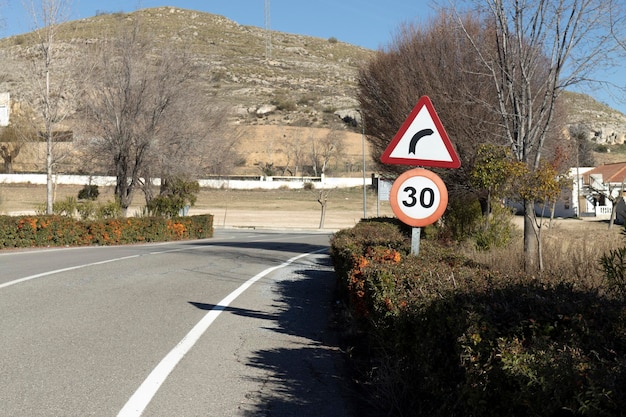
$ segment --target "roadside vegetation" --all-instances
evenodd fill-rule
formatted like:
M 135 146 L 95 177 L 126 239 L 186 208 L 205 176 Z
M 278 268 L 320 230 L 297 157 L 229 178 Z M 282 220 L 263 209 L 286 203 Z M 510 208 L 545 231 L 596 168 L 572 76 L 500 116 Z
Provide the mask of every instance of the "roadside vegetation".
M 609 249 L 613 244 L 624 246 L 624 237 L 591 243 L 586 239 L 575 239 L 566 246 L 554 243 L 546 246 L 546 267 L 541 274 L 525 274 L 520 235 L 503 248 L 477 251 L 471 237 L 463 243 L 451 242 L 445 227 L 430 227 L 421 243 L 419 256 L 411 256 L 408 230 L 394 219 L 373 219 L 337 233 L 332 239 L 331 252 L 344 308 L 342 318 L 346 347 L 357 383 L 365 399 L 364 415 L 436 416 L 621 416 L 626 403 L 626 314 L 624 249 Z
M 137 243 L 206 238 L 213 236 L 213 216 L 209 214 L 190 216 L 183 216 L 187 208 L 195 203 L 199 188 L 198 183 L 175 179 L 163 185 L 164 191 L 147 206 L 139 216 L 125 218 L 120 202 L 114 200 L 96 201 L 100 193 L 98 185 L 87 185 L 80 189 L 77 197 L 69 195 L 53 204 L 53 214 L 46 214 L 46 204 L 41 204 L 35 215 L 13 216 L 0 216 L 0 249 L 5 248 L 130 244 Z
M 360 386 L 372 415 L 447 417 L 454 416 L 622 416 L 626 405 L 626 311 L 624 280 L 626 273 L 624 239 L 615 241 L 610 233 L 558 237 L 550 221 L 556 199 L 571 188 L 570 168 L 591 162 L 584 138 L 567 124 L 568 102 L 564 92 L 624 50 L 622 17 L 611 0 L 554 2 L 547 0 L 531 2 L 471 0 L 457 2 L 425 23 L 402 25 L 392 43 L 375 55 L 358 73 L 358 93 L 365 129 L 379 171 L 400 175 L 407 167 L 386 165 L 378 160 L 420 97 L 429 95 L 462 162 L 459 170 L 438 170 L 448 187 L 449 205 L 439 224 L 425 228 L 418 257 L 410 254 L 408 229 L 391 219 L 373 219 L 336 234 L 330 244 L 345 314 L 346 346 Z M 510 200 L 516 202 L 523 219 L 521 231 L 511 224 Z M 621 191 L 613 204 L 624 198 Z
M 16 37 L 12 42 L 33 45 L 23 61 L 38 72 L 24 75 L 27 88 L 18 96 L 22 109 L 0 139 L 11 143 L 2 154 L 8 172 L 27 143 L 46 142 L 48 182 L 43 215 L 0 217 L 0 247 L 112 244 L 212 236 L 213 215 L 182 217 L 181 212 L 196 202 L 200 175 L 226 175 L 243 160 L 236 148 L 240 133 L 229 124 L 228 106 L 216 98 L 219 91 L 261 84 L 272 74 L 285 81 L 269 101 L 281 111 L 303 110 L 312 115 L 294 123 L 329 127 L 326 137 L 311 142 L 284 130 L 275 139 L 290 157 L 283 167 L 275 166 L 272 157 L 257 163 L 263 175 L 302 175 L 304 167 L 321 176 L 344 149 L 344 132 L 324 120 L 336 120 L 334 104 L 300 88 L 309 76 L 284 77 L 287 66 L 320 71 L 320 66 L 298 64 L 294 59 L 308 43 L 337 63 L 367 61 L 357 72 L 358 117 L 348 122 L 369 141 L 376 170 L 382 174 L 401 174 L 407 167 L 382 165 L 379 158 L 421 95 L 430 96 L 463 163 L 459 170 L 439 170 L 450 192 L 448 209 L 439 223 L 424 230 L 419 257 L 410 255 L 409 229 L 390 218 L 369 219 L 333 235 L 330 251 L 337 275 L 347 351 L 371 415 L 448 417 L 455 416 L 623 416 L 626 405 L 626 247 L 622 237 L 607 231 L 597 236 L 560 235 L 548 219 L 558 195 L 569 186 L 564 174 L 590 157 L 586 139 L 566 125 L 567 102 L 563 93 L 624 50 L 623 18 L 611 0 L 513 2 L 506 0 L 471 0 L 454 3 L 458 9 L 443 10 L 430 21 L 402 27 L 390 45 L 373 54 L 348 47 L 337 40 L 305 40 L 275 34 L 277 66 L 258 58 L 252 68 L 241 57 L 262 56 L 262 38 L 226 36 L 229 25 L 224 20 L 218 32 L 177 30 L 165 46 L 154 27 L 164 25 L 163 12 L 176 16 L 176 24 L 188 25 L 188 12 L 160 8 L 140 14 L 100 14 L 95 20 L 104 24 L 71 62 L 62 55 L 82 42 L 61 42 L 89 29 L 82 21 L 63 26 L 63 15 L 50 14 L 38 33 L 45 36 L 34 43 L 34 35 Z M 54 202 L 53 176 L 72 155 L 62 143 L 68 141 L 70 120 L 80 149 L 70 172 L 110 173 L 116 177 L 111 203 L 99 203 L 93 187 Z M 324 225 L 327 203 L 342 194 L 303 189 L 298 204 L 321 205 L 320 228 Z M 226 45 L 228 64 L 199 60 L 194 53 L 202 46 Z M 336 73 L 327 76 L 345 96 L 351 94 L 352 74 Z M 513 225 L 507 200 L 523 204 L 522 232 Z M 137 194 L 145 199 L 144 210 L 137 217 L 125 217 Z M 219 190 L 224 196 L 223 215 L 236 204 L 233 191 Z M 268 200 L 276 209 L 284 205 L 275 191 Z M 258 209 L 242 191 L 244 207 Z M 51 5 L 66 5 L 66 0 L 49 0 Z M 544 217 L 536 213 L 537 206 L 545 207 Z

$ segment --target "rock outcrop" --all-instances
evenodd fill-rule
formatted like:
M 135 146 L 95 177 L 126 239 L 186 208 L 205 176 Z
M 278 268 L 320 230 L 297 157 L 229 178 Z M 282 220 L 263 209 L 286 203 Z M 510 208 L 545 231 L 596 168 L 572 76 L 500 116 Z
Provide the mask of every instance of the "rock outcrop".
M 568 125 L 577 125 L 581 126 L 588 131 L 590 140 L 595 143 L 606 145 L 614 145 L 623 144 L 626 140 L 626 115 L 606 105 L 595 100 L 590 96 L 578 93 L 570 92 L 566 92 L 564 96 L 568 107 L 567 121 Z

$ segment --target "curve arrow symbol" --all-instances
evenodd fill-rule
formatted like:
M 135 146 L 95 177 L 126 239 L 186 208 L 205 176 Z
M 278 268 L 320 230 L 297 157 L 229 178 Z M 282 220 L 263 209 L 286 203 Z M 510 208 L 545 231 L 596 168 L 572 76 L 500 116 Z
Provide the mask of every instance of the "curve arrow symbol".
M 409 153 L 415 154 L 416 152 L 415 148 L 417 144 L 420 139 L 426 136 L 432 135 L 434 133 L 432 129 L 423 129 L 419 131 L 412 137 L 412 138 L 409 144 Z

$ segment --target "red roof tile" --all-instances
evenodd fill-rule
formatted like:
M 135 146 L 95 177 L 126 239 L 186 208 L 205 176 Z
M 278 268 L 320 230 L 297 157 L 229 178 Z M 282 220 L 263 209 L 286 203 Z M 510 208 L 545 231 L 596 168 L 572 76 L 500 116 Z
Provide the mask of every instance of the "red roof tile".
M 584 183 L 589 184 L 589 179 L 590 175 L 597 174 L 602 174 L 603 183 L 622 183 L 626 177 L 626 162 L 619 163 L 605 164 L 592 169 L 588 171 L 583 174 Z

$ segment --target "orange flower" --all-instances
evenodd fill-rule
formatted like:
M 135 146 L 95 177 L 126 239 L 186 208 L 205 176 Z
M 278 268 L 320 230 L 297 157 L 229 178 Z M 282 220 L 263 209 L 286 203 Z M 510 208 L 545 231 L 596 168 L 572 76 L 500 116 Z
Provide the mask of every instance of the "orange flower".
M 186 228 L 184 224 L 176 222 L 176 223 L 170 220 L 168 220 L 167 225 L 168 230 L 172 230 L 172 231 L 176 237 L 180 239 L 183 238 L 186 232 Z

